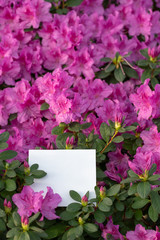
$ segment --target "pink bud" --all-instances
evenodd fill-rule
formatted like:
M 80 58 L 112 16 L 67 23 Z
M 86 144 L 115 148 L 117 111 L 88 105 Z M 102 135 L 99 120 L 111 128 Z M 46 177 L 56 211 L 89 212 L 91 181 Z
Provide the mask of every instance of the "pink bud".
M 12 205 L 10 201 L 8 201 L 8 203 L 7 207 L 11 209 L 12 207 Z
M 23 225 L 28 225 L 29 223 L 29 218 L 26 216 L 22 216 L 21 219 L 21 223 L 25 224 Z
M 101 186 L 100 189 L 100 197 L 102 201 L 106 196 L 106 191 L 105 187 Z
M 88 202 L 88 199 L 86 195 L 84 195 L 81 200 L 82 207 L 83 205 L 84 207 L 87 206 Z
M 69 145 L 70 141 L 69 137 L 67 137 L 66 141 L 66 145 Z
M 67 137 L 66 142 L 66 149 L 72 149 L 73 147 L 74 141 L 74 137 L 72 136 L 71 138 Z
M 25 168 L 29 168 L 29 165 L 27 161 L 24 161 L 24 166 Z
M 24 231 L 28 231 L 29 229 L 29 218 L 26 216 L 22 216 L 21 219 L 21 223 L 23 230 Z
M 7 199 L 5 197 L 4 203 L 4 207 L 7 207 Z
M 10 201 L 8 201 L 8 203 L 6 198 L 4 201 L 4 209 L 6 214 L 10 214 L 12 209 L 12 205 Z

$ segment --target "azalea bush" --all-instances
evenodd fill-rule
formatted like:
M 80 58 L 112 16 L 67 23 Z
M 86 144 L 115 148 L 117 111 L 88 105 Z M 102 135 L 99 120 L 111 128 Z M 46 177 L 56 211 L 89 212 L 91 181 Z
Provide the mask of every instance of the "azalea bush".
M 0 0 L 0 177 L 0 239 L 25 240 L 56 239 L 60 240 L 89 239 L 125 239 L 129 240 L 144 239 L 160 239 L 159 227 L 160 201 L 160 78 L 160 5 L 158 0 L 58 0 Z M 36 164 L 30 165 L 28 158 L 28 149 L 96 149 L 97 175 L 97 185 L 95 189 L 96 198 L 90 199 L 88 191 L 83 197 L 72 188 L 70 192 L 73 202 L 66 208 L 58 207 L 62 197 L 48 186 L 46 196 L 43 191 L 33 192 L 32 185 L 35 178 L 45 177 L 46 173 Z

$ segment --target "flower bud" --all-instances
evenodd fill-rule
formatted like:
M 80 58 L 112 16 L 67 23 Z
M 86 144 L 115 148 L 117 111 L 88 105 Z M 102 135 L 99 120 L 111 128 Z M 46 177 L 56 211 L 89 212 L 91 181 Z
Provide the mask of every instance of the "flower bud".
M 6 214 L 10 214 L 12 209 L 12 205 L 10 201 L 8 201 L 8 203 L 6 198 L 4 201 L 4 209 Z
M 100 197 L 102 201 L 106 196 L 106 191 L 105 187 L 101 186 L 100 189 Z
M 86 195 L 84 195 L 81 200 L 81 203 L 83 207 L 87 206 L 88 202 L 88 199 Z
M 24 231 L 28 231 L 29 229 L 29 218 L 26 216 L 22 216 L 21 219 L 21 223 L 23 230 Z
M 74 137 L 72 136 L 71 138 L 67 137 L 66 142 L 66 149 L 72 149 L 73 147 L 74 141 Z
M 83 219 L 81 218 L 83 217 L 79 217 L 78 220 L 79 224 L 82 225 L 85 223 Z
M 27 177 L 30 173 L 30 169 L 29 165 L 27 161 L 24 161 L 24 172 L 26 176 L 27 174 Z

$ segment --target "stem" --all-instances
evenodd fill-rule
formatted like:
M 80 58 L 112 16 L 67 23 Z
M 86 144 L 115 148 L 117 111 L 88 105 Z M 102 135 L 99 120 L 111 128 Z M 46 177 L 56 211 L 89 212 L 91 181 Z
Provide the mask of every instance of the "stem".
M 101 70 L 107 70 L 111 64 L 112 62 L 113 61 L 109 62 L 107 66 L 103 69 Z
M 124 71 L 121 63 L 119 63 L 121 70 L 124 76 L 125 76 L 125 72 Z
M 65 7 L 65 5 L 64 0 L 62 0 L 62 9 L 66 8 Z
M 131 65 L 123 56 L 122 59 L 133 69 L 137 69 Z
M 101 151 L 100 153 L 101 153 L 102 155 L 105 150 L 110 144 L 115 137 L 118 133 L 118 131 L 115 131 L 114 135 L 112 136 L 110 140 L 106 145 Z

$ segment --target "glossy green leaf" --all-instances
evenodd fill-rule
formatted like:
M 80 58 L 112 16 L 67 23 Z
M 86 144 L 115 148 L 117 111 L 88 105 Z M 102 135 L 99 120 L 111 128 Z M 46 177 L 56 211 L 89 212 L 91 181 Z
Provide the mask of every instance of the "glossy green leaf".
M 80 197 L 79 193 L 75 192 L 77 191 L 71 190 L 69 193 L 72 199 L 76 201 L 81 202 L 81 195 Z

